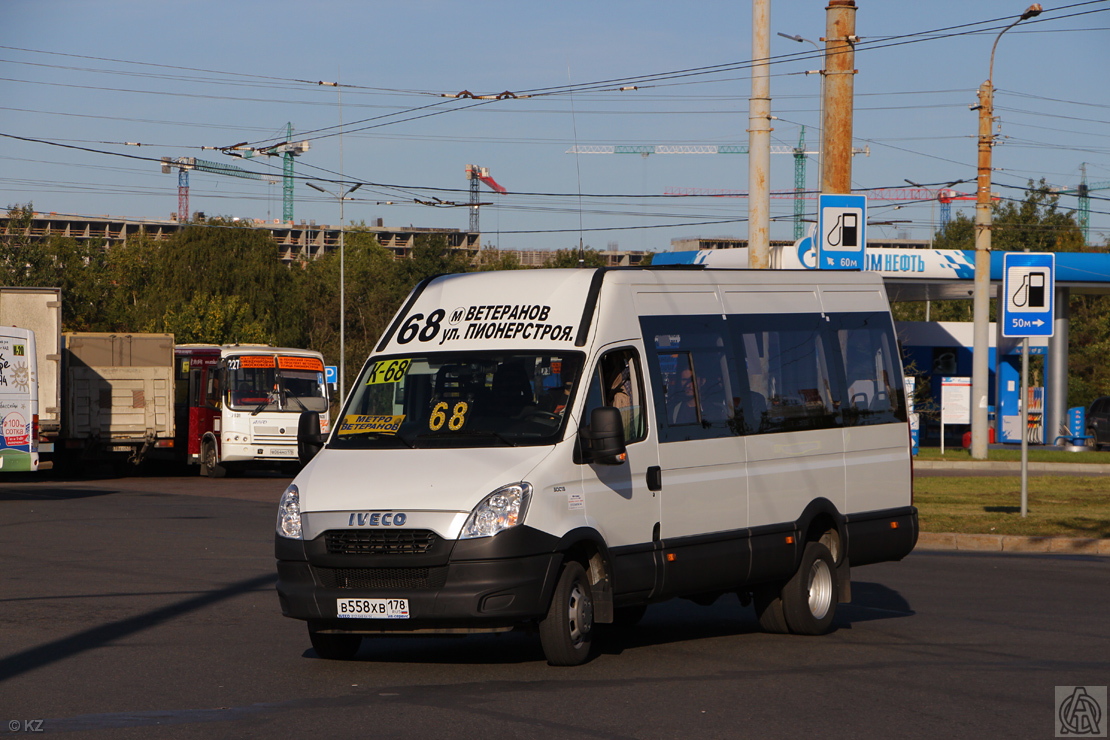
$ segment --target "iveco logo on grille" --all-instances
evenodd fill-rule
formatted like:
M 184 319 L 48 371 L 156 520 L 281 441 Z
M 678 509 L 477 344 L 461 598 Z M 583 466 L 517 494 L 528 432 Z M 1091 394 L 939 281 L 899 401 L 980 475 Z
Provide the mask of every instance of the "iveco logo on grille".
M 398 512 L 374 512 L 372 513 L 351 513 L 349 520 L 349 526 L 370 526 L 374 527 L 381 526 L 403 526 L 407 520 L 407 514 Z

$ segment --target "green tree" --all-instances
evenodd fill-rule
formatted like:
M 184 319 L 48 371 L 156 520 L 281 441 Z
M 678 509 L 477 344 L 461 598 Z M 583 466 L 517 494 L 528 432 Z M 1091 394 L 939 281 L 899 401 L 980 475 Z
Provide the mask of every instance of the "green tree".
M 1030 181 L 1023 200 L 998 202 L 992 205 L 992 251 L 1076 251 L 1082 248 L 1083 240 L 1074 211 L 1062 211 L 1058 209 L 1058 195 L 1049 192 L 1043 178 L 1037 186 Z M 958 213 L 945 227 L 937 232 L 934 239 L 934 248 L 971 250 L 975 248 L 975 225 L 973 219 Z M 971 300 L 930 301 L 928 312 L 931 321 L 972 321 L 973 309 Z M 902 321 L 925 321 L 926 307 L 924 302 L 903 302 L 894 305 L 895 319 Z M 996 306 L 992 305 L 992 317 L 996 311 Z
M 450 249 L 446 236 L 441 234 L 417 235 L 409 259 L 401 262 L 401 274 L 411 287 L 425 278 L 437 275 L 463 273 L 470 271 L 471 265 L 471 257 L 463 251 Z
M 345 270 L 344 291 L 346 295 L 344 341 L 348 375 L 358 370 L 412 286 L 391 251 L 381 246 L 372 232 L 356 230 L 346 233 L 344 254 Z M 339 253 L 333 251 L 303 266 L 307 345 L 323 352 L 330 363 L 338 364 L 340 300 Z
M 168 309 L 161 319 L 152 319 L 148 324 L 148 330 L 156 330 L 174 333 L 176 343 L 267 343 L 269 336 L 266 327 L 247 303 L 239 296 L 196 293 L 188 302 Z
M 476 269 L 479 271 L 498 271 L 524 269 L 520 262 L 520 258 L 518 253 L 512 251 L 492 250 L 486 250 L 481 253 L 479 263 Z
M 241 318 L 248 323 L 263 327 L 266 341 L 276 345 L 303 346 L 306 329 L 303 294 L 298 285 L 298 275 L 278 258 L 277 248 L 266 232 L 223 221 L 210 222 L 206 224 L 190 224 L 167 241 L 156 242 L 149 264 L 149 274 L 139 301 L 144 305 L 152 330 L 159 330 L 200 306 L 208 305 L 204 296 L 236 297 L 247 307 Z
M 607 260 L 599 251 L 590 247 L 586 247 L 582 249 L 568 249 L 558 250 L 544 263 L 544 267 L 551 268 L 603 267 L 607 266 Z
M 991 249 L 999 251 L 1066 252 L 1082 250 L 1083 238 L 1074 211 L 1063 211 L 1058 208 L 1059 195 L 1049 191 L 1043 179 L 1036 185 L 1030 180 L 1023 200 L 1006 200 L 992 204 Z M 934 247 L 938 249 L 975 249 L 975 227 L 973 219 L 961 213 L 935 234 Z
M 53 235 L 38 238 L 31 232 L 34 216 L 33 204 L 9 206 L 8 212 L 9 222 L 7 233 L 0 241 L 0 277 L 5 285 L 32 287 L 57 287 L 62 289 L 62 312 L 65 329 L 71 331 L 95 331 L 107 328 L 104 323 L 107 308 L 110 301 L 107 276 L 107 253 L 102 239 L 83 240 Z

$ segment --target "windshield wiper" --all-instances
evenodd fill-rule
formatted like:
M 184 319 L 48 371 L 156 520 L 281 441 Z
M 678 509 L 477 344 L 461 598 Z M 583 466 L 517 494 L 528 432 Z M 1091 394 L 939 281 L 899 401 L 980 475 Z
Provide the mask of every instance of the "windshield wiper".
M 272 391 L 268 393 L 267 400 L 258 405 L 258 407 L 253 410 L 250 415 L 255 416 L 265 409 L 268 405 L 280 402 L 280 392 Z

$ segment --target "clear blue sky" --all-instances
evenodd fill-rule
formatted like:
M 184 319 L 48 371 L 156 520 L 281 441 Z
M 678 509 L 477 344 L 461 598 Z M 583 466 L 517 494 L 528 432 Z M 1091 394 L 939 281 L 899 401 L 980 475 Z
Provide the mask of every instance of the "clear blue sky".
M 670 188 L 748 189 L 745 155 L 567 155 L 573 145 L 658 144 L 746 144 L 751 28 L 750 2 L 452 2 L 433 0 L 395 3 L 177 0 L 4 0 L 0 41 L 0 133 L 94 151 L 0 137 L 0 206 L 32 202 L 38 211 L 144 219 L 167 218 L 177 210 L 177 175 L 160 173 L 160 157 L 199 157 L 281 177 L 278 158 L 239 160 L 200 147 L 276 143 L 291 121 L 295 140 L 310 139 L 311 149 L 296 161 L 295 219 L 338 225 L 338 201 L 306 187 L 303 177 L 336 191 L 340 178 L 365 183 L 345 206 L 348 221 L 467 229 L 468 209 L 420 206 L 413 199 L 467 202 L 466 164 L 484 166 L 510 193 L 499 196 L 483 186 L 482 243 L 513 249 L 573 247 L 580 241 L 597 248 L 667 250 L 675 237 L 747 236 L 747 201 L 737 198 L 659 198 Z M 998 32 L 1029 5 L 1024 0 L 857 0 L 855 146 L 871 150 L 853 161 L 855 188 L 909 187 L 905 181 L 932 184 L 975 178 L 977 114 L 968 108 L 987 73 L 991 45 Z M 1029 179 L 1075 188 L 1084 162 L 1089 183 L 1110 183 L 1110 0 L 1043 3 L 1046 12 L 1005 33 L 999 44 L 993 72 L 1001 137 L 994 153 L 996 193 L 1019 198 Z M 819 76 L 822 60 L 813 45 L 780 38 L 778 32 L 819 40 L 825 31 L 824 0 L 771 0 L 774 144 L 796 146 L 804 124 L 808 149 L 819 145 Z M 193 171 L 190 206 L 211 216 L 274 219 L 282 216 L 282 185 Z M 907 222 L 871 228 L 870 236 L 930 238 L 941 215 L 934 203 L 872 201 L 871 218 Z M 1110 235 L 1110 190 L 1092 193 L 1092 243 L 1103 244 Z M 554 94 L 489 102 L 440 98 L 439 93 L 546 91 Z M 772 200 L 772 238 L 792 238 L 793 201 Z M 772 155 L 772 190 L 794 188 L 794 157 Z M 809 158 L 807 188 L 819 189 L 816 158 Z M 1076 208 L 1075 196 L 1062 196 L 1062 207 Z M 339 80 L 340 89 L 312 83 Z

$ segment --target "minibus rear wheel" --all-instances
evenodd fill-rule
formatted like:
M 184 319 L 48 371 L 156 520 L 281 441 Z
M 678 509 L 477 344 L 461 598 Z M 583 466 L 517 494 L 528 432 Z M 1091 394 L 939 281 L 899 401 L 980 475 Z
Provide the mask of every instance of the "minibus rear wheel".
M 355 634 L 339 634 L 321 633 L 309 626 L 309 636 L 313 648 L 320 658 L 330 660 L 352 660 L 358 653 L 362 640 L 362 636 Z
M 542 648 L 549 664 L 555 666 L 569 666 L 583 664 L 590 656 L 593 628 L 593 609 L 592 590 L 585 570 L 579 562 L 571 561 L 565 564 L 555 589 L 547 614 L 539 623 L 539 631 Z
M 823 543 L 810 541 L 806 545 L 798 570 L 782 590 L 783 613 L 791 631 L 797 634 L 818 635 L 826 633 L 831 627 L 835 615 L 838 593 L 837 573 L 834 559 L 828 548 Z

